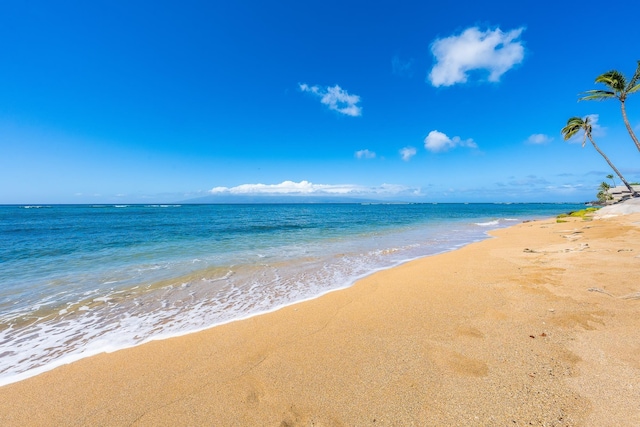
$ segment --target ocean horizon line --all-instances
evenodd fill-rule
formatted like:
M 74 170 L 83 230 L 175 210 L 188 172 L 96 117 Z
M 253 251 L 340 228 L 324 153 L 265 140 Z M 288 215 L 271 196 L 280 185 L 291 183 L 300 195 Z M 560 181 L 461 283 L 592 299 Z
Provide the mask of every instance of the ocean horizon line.
M 585 205 L 592 202 L 574 201 L 501 201 L 449 202 L 433 201 L 435 202 L 421 201 L 391 201 L 368 200 L 364 201 L 261 201 L 257 202 L 253 201 L 241 202 L 243 201 L 231 202 L 190 202 L 186 201 L 178 202 L 153 202 L 147 203 L 137 202 L 125 203 L 127 202 L 83 203 L 0 203 L 0 207 L 34 207 L 32 208 L 56 206 L 57 207 L 71 207 L 75 206 L 84 207 L 119 207 L 131 206 L 144 207 L 156 207 L 160 206 L 164 207 L 191 206 L 222 205 L 331 205 L 360 205 L 364 204 L 379 205 L 488 205 L 507 205 L 511 204 L 518 205 Z

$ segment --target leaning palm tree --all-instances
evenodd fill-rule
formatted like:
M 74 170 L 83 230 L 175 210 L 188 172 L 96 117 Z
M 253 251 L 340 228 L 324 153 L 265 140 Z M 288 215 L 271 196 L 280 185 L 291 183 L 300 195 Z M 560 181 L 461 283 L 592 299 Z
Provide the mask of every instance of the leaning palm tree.
M 565 141 L 569 139 L 582 130 L 584 133 L 582 147 L 584 147 L 588 138 L 589 140 L 600 155 L 604 158 L 611 168 L 618 176 L 634 197 L 639 196 L 637 192 L 633 189 L 618 170 L 604 153 L 600 149 L 592 138 L 592 127 L 590 117 L 588 116 L 583 119 L 579 117 L 571 117 L 568 121 L 566 126 L 562 128 L 561 132 Z
M 625 101 L 629 95 L 640 90 L 640 59 L 637 64 L 637 68 L 631 80 L 627 83 L 625 76 L 618 71 L 614 70 L 609 71 L 597 77 L 594 83 L 602 83 L 610 90 L 590 90 L 583 93 L 587 94 L 578 100 L 586 100 L 596 100 L 600 101 L 613 98 L 617 98 L 620 102 L 623 119 L 626 127 L 638 150 L 640 151 L 640 143 L 633 131 L 626 114 Z

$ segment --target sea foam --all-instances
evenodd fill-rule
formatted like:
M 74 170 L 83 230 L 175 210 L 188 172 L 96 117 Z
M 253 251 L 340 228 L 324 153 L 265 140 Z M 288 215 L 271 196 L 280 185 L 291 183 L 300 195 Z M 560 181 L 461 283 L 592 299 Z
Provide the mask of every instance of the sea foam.
M 7 244 L 0 248 L 0 258 L 6 261 L 0 279 L 0 385 L 11 383 L 87 356 L 133 346 L 149 341 L 186 334 L 270 311 L 352 285 L 355 280 L 375 272 L 417 258 L 447 251 L 486 237 L 486 230 L 506 225 L 510 219 L 530 215 L 521 205 L 427 205 L 359 205 L 209 206 L 165 205 L 182 209 L 158 209 L 130 204 L 124 209 L 112 206 L 56 207 L 41 212 L 0 207 L 0 232 Z M 544 211 L 537 205 L 533 212 L 558 212 L 563 209 L 556 204 Z

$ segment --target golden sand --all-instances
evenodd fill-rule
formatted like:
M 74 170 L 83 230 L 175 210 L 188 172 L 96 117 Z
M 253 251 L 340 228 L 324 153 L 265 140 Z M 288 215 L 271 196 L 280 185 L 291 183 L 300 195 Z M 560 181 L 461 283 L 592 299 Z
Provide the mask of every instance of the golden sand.
M 206 331 L 81 360 L 27 380 L 0 388 L 0 425 L 141 426 L 521 426 L 640 426 L 640 213 L 590 221 L 575 218 L 560 224 L 554 219 L 525 223 L 491 233 L 497 237 L 444 254 L 422 259 L 369 276 L 352 287 L 264 315 L 218 327 Z

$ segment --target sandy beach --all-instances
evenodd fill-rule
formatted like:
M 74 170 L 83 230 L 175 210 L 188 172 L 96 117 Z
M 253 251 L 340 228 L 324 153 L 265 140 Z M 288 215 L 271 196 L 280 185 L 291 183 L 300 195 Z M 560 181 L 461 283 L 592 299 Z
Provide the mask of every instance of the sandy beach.
M 640 301 L 640 213 L 615 214 L 615 210 L 588 221 L 578 218 L 528 222 L 490 233 L 495 237 L 448 253 L 422 259 L 368 276 L 352 287 L 270 313 L 177 338 L 152 342 L 138 347 L 88 358 L 0 389 L 0 425 L 5 426 L 126 426 L 443 426 L 640 426 L 640 340 L 638 336 Z

